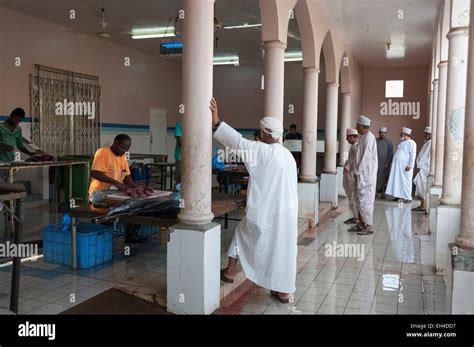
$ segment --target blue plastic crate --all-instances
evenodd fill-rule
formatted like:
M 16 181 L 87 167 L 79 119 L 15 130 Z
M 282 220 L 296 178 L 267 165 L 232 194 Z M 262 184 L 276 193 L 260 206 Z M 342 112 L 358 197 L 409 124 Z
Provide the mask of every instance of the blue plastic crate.
M 103 263 L 112 260 L 112 250 L 113 228 L 111 227 L 98 224 L 86 223 L 81 222 L 77 226 L 77 263 L 79 269 L 87 269 Z M 43 247 L 44 261 L 47 262 L 71 266 L 71 230 L 63 231 L 60 225 L 52 224 L 44 226 L 43 235 Z
M 160 226 L 150 225 L 141 225 L 140 229 L 138 231 L 138 235 L 141 237 L 145 237 L 147 238 L 160 232 Z

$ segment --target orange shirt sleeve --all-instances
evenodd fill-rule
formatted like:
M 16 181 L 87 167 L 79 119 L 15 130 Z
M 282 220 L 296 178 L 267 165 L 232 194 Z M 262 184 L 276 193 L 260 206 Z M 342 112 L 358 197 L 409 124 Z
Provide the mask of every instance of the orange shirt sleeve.
M 96 152 L 94 156 L 94 160 L 93 161 L 91 170 L 103 172 L 107 172 L 108 156 L 106 152 L 105 152 L 103 148 L 99 148 Z

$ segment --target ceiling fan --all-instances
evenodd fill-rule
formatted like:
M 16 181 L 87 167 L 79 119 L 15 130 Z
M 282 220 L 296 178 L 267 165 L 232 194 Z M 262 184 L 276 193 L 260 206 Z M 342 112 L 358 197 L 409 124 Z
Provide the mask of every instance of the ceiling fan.
M 93 35 L 103 39 L 108 39 L 111 37 L 111 33 L 113 33 L 119 31 L 124 34 L 124 29 L 122 28 L 117 28 L 111 31 L 107 30 L 108 24 L 106 21 L 105 16 L 105 8 L 97 8 L 96 10 L 96 14 L 100 27 L 101 30 L 97 32 L 93 33 L 88 33 L 75 30 L 68 30 L 65 32 L 73 34 L 89 35 Z
M 98 8 L 97 11 L 97 16 L 100 21 L 100 25 L 102 30 L 96 33 L 96 37 L 97 36 L 101 38 L 110 38 L 110 34 L 106 32 L 106 28 L 108 24 L 105 20 L 105 8 Z

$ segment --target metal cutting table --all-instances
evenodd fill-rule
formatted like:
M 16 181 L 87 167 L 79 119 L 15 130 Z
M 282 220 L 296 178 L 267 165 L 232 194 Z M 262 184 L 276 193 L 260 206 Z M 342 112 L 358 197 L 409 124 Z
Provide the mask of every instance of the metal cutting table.
M 91 219 L 104 216 L 108 213 L 110 208 L 95 208 L 91 203 L 73 208 L 71 208 L 70 215 L 72 220 L 71 233 L 72 234 L 71 251 L 72 260 L 71 264 L 73 269 L 77 269 L 77 252 L 76 248 L 77 230 L 77 219 L 82 218 Z M 246 198 L 244 196 L 233 194 L 225 194 L 212 192 L 212 211 L 215 218 L 225 216 L 229 213 L 245 205 Z M 169 227 L 178 223 L 177 215 L 170 215 L 169 218 L 146 216 L 130 215 L 132 216 L 123 216 L 117 217 L 123 222 L 136 224 L 153 225 L 164 227 Z
M 90 161 L 82 160 L 71 160 L 69 161 L 56 161 L 34 162 L 19 161 L 17 162 L 0 162 L 0 170 L 8 171 L 8 183 L 14 183 L 14 177 L 16 172 L 20 170 L 36 168 L 50 167 L 69 166 L 69 191 L 72 195 L 72 166 L 77 165 L 85 165 L 87 169 L 88 175 L 90 175 Z M 11 214 L 10 219 L 9 228 L 12 233 L 14 230 L 14 219 Z M 10 201 L 10 206 L 13 206 L 13 200 Z
M 22 241 L 23 221 L 24 217 L 23 202 L 27 195 L 24 187 L 19 184 L 12 184 L 0 183 L 0 202 L 2 203 L 7 201 L 11 202 L 9 206 L 3 205 L 2 207 L 8 211 L 15 224 L 15 231 L 13 241 L 15 245 L 19 245 Z M 10 310 L 16 313 L 18 312 L 19 291 L 20 281 L 21 254 L 17 254 L 13 259 L 10 302 Z M 14 206 L 11 201 L 17 201 Z

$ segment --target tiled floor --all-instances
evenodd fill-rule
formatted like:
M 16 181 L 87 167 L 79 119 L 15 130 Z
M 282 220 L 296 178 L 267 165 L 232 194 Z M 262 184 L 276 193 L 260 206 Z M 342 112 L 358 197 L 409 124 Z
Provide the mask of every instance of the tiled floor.
M 29 261 L 22 264 L 19 309 L 19 314 L 54 314 L 59 313 L 94 296 L 113 287 L 126 287 L 133 290 L 141 290 L 152 287 L 158 292 L 164 290 L 166 283 L 166 253 L 165 246 L 161 246 L 155 237 L 151 242 L 132 248 L 132 255 L 127 257 L 120 254 L 115 245 L 116 252 L 113 262 L 98 266 L 89 270 L 77 270 L 74 274 L 69 267 L 46 263 L 41 259 L 34 261 Z M 0 272 L 0 308 L 9 308 L 9 286 L 11 275 L 11 266 L 1 266 Z
M 19 308 L 19 314 L 56 314 L 114 287 L 121 288 L 131 293 L 152 294 L 159 298 L 158 302 L 165 302 L 166 294 L 166 243 L 161 241 L 158 234 L 151 237 L 149 243 L 131 245 L 130 255 L 125 255 L 124 248 L 123 236 L 114 237 L 114 254 L 113 261 L 87 270 L 80 270 L 72 271 L 70 267 L 47 263 L 41 258 L 35 261 L 27 261 L 22 263 L 21 272 Z M 0 315 L 10 307 L 11 265 L 7 264 L 0 264 Z M 57 212 L 52 208 L 29 209 L 29 220 L 40 220 L 45 224 L 57 222 Z M 221 238 L 223 249 L 222 263 L 227 262 L 225 252 L 232 238 L 237 221 L 229 221 L 229 229 L 222 228 Z M 41 229 L 35 223 L 25 224 L 25 234 L 28 240 L 39 240 L 42 236 Z M 229 216 L 233 218 L 240 218 L 240 211 Z M 223 226 L 224 220 L 217 220 Z
M 335 218 L 329 218 L 316 230 L 310 230 L 300 238 L 298 261 L 297 289 L 291 304 L 281 304 L 270 297 L 268 291 L 255 287 L 231 305 L 221 309 L 219 313 L 264 314 L 433 314 L 445 313 L 445 287 L 442 278 L 433 274 L 434 250 L 434 236 L 427 232 L 427 219 L 425 215 L 411 213 L 409 205 L 399 209 L 396 203 L 377 201 L 374 218 L 375 234 L 366 237 L 347 232 L 347 226 L 342 223 L 349 216 L 344 207 L 339 210 L 344 213 L 332 212 Z M 132 247 L 130 256 L 123 255 L 123 237 L 114 239 L 114 261 L 91 269 L 72 272 L 69 267 L 46 263 L 42 260 L 23 262 L 22 269 L 19 313 L 44 314 L 54 314 L 59 313 L 112 287 L 121 287 L 133 292 L 154 293 L 164 298 L 166 294 L 166 246 L 161 244 L 158 236 L 154 236 L 150 242 Z M 11 266 L 0 265 L 0 312 L 9 306 Z M 335 245 L 349 245 L 362 252 L 358 254 L 342 254 L 328 255 L 326 245 Z M 236 222 L 229 220 L 229 229 L 222 231 L 222 263 L 226 264 L 225 250 L 231 239 Z
M 378 200 L 376 204 L 374 219 L 375 234 L 368 236 L 363 236 L 347 232 L 348 227 L 342 222 L 349 217 L 348 211 L 341 214 L 333 212 L 334 217 L 323 222 L 317 230 L 311 230 L 299 243 L 297 289 L 290 304 L 282 304 L 269 296 L 269 291 L 255 287 L 231 305 L 222 309 L 220 313 L 259 314 L 445 314 L 445 286 L 442 278 L 434 274 L 434 236 L 427 231 L 427 215 L 411 213 L 411 204 L 399 207 L 397 203 Z M 347 248 L 345 253 L 329 254 L 326 245 L 334 245 L 334 241 L 338 245 L 351 245 L 355 251 L 359 247 L 361 254 L 351 253 Z

